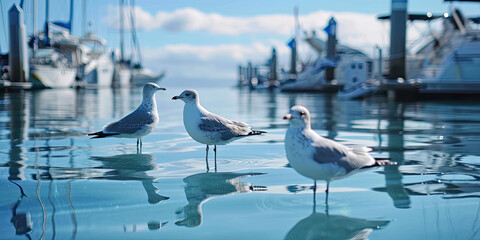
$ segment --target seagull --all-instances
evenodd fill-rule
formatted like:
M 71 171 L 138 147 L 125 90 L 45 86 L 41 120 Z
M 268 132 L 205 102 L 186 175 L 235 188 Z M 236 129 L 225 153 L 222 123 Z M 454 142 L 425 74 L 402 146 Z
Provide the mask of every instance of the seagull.
M 328 194 L 330 181 L 346 177 L 363 168 L 376 166 L 395 165 L 396 163 L 388 161 L 387 158 L 380 158 L 376 159 L 367 153 L 372 150 L 366 147 L 358 148 L 351 148 L 327 138 L 322 137 L 311 129 L 310 118 L 310 114 L 307 108 L 298 105 L 291 108 L 289 113 L 282 118 L 289 120 L 289 126 L 285 138 L 285 149 L 287 158 L 291 166 L 299 173 L 304 176 L 314 180 L 314 198 L 315 200 L 316 184 L 316 180 L 325 180 L 327 184 L 326 191 L 326 203 L 328 203 Z
M 182 100 L 185 104 L 183 114 L 183 119 L 185 128 L 189 135 L 196 141 L 203 144 L 206 144 L 206 159 L 207 171 L 209 170 L 208 161 L 208 157 L 209 145 L 214 145 L 215 161 L 215 171 L 216 169 L 216 145 L 224 145 L 241 138 L 248 136 L 259 135 L 266 132 L 264 131 L 254 130 L 246 123 L 230 120 L 210 112 L 201 106 L 199 100 L 199 94 L 193 89 L 183 91 L 179 96 L 174 96 L 171 100 Z
M 137 149 L 142 147 L 142 142 L 141 138 L 151 133 L 158 123 L 159 120 L 156 103 L 154 96 L 157 90 L 166 90 L 165 88 L 161 88 L 157 84 L 149 82 L 143 88 L 143 99 L 139 107 L 131 113 L 118 121 L 110 123 L 104 126 L 102 131 L 87 134 L 93 138 L 103 138 L 107 137 L 128 138 L 137 138 Z

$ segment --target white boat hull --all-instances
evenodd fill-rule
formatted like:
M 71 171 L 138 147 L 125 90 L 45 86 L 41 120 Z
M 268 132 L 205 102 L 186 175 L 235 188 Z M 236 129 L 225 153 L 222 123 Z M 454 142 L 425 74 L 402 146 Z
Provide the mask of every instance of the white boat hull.
M 371 87 L 363 86 L 359 86 L 361 87 L 357 87 L 340 91 L 337 94 L 338 98 L 347 100 L 350 99 L 358 99 L 367 97 L 372 95 L 377 91 L 378 87 L 370 86 Z
M 71 87 L 74 83 L 77 70 L 76 68 L 56 68 L 50 65 L 33 65 L 30 70 L 31 76 L 30 80 L 32 83 L 34 88 L 66 88 Z
M 105 55 L 103 55 L 97 59 L 91 61 L 85 68 L 85 75 L 84 77 L 87 87 L 108 87 L 112 86 L 113 77 L 114 71 L 114 66 L 112 61 Z
M 131 71 L 127 68 L 117 65 L 117 67 L 115 71 L 115 73 L 113 85 L 118 87 L 122 87 L 129 86 L 131 79 Z

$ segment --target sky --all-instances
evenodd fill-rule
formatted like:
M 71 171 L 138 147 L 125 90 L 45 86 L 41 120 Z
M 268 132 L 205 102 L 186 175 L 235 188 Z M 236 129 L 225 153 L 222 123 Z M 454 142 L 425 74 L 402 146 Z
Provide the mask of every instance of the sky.
M 137 33 L 140 43 L 144 65 L 155 72 L 166 71 L 165 84 L 179 86 L 231 86 L 236 83 L 237 65 L 245 65 L 250 61 L 254 64 L 264 64 L 270 56 L 273 46 L 277 51 L 280 65 L 288 68 L 290 51 L 286 44 L 295 34 L 293 12 L 294 6 L 298 7 L 300 31 L 299 38 L 304 38 L 303 32 L 310 34 L 314 29 L 320 38 L 325 39 L 326 35 L 322 30 L 332 16 L 336 19 L 338 28 L 337 37 L 339 43 L 358 49 L 373 57 L 375 53 L 374 47 L 378 45 L 388 54 L 389 36 L 389 22 L 376 20 L 376 16 L 390 12 L 391 0 L 301 0 L 249 0 L 241 1 L 207 0 L 200 1 L 186 0 L 173 1 L 163 0 L 135 0 L 134 10 Z M 83 0 L 74 0 L 73 34 L 81 36 L 83 24 L 89 25 L 88 30 L 107 40 L 109 48 L 119 48 L 119 0 L 86 0 L 86 22 L 82 18 Z M 441 0 L 409 0 L 408 11 L 418 13 L 447 13 L 451 3 L 445 3 Z M 0 47 L 2 52 L 8 51 L 7 37 L 8 27 L 8 9 L 20 0 L 0 0 L 2 21 L 0 25 Z M 50 0 L 50 20 L 67 20 L 69 15 L 70 0 Z M 427 30 L 425 22 L 409 26 L 407 34 L 408 41 L 412 42 L 421 37 Z M 298 44 L 299 58 L 303 61 L 316 58 L 316 53 L 301 39 Z M 468 16 L 480 16 L 480 3 L 454 3 Z M 25 0 L 27 32 L 33 32 L 33 0 Z M 42 25 L 45 20 L 45 0 L 38 0 L 38 29 L 43 29 Z M 125 34 L 127 50 L 131 49 L 131 35 Z M 124 0 L 129 5 L 131 0 Z M 126 21 L 127 28 L 131 25 Z

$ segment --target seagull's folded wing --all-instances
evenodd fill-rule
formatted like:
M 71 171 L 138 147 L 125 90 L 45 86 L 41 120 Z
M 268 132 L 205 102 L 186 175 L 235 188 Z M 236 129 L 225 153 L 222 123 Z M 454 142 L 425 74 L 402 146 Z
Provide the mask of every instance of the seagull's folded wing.
M 217 115 L 213 114 L 209 114 L 209 115 L 201 118 L 201 122 L 199 126 L 201 130 L 210 132 L 214 135 L 218 135 L 222 140 L 228 140 L 235 137 L 244 136 L 248 135 L 251 131 L 251 128 L 245 123 L 233 121 L 227 119 Z
M 142 129 L 147 125 L 154 123 L 154 118 L 150 112 L 142 111 L 135 111 L 120 120 L 116 122 L 109 123 L 104 127 L 103 132 L 108 133 L 131 134 L 133 134 Z
M 331 163 L 342 167 L 348 172 L 373 164 L 374 162 L 373 158 L 366 152 L 362 151 L 361 152 L 353 151 L 349 148 L 341 144 L 329 139 L 323 138 L 317 140 L 312 144 L 315 150 L 314 153 L 314 160 L 319 163 Z

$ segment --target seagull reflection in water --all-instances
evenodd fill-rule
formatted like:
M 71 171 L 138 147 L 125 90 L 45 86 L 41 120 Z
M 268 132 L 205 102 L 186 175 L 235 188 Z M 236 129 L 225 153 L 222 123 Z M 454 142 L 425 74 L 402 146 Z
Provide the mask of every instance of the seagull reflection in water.
M 37 167 L 37 168 L 45 171 L 39 175 L 34 174 L 33 179 L 59 180 L 80 179 L 101 179 L 127 181 L 132 180 L 141 181 L 144 188 L 148 196 L 148 202 L 151 204 L 155 204 L 170 198 L 158 194 L 158 189 L 154 186 L 155 176 L 149 176 L 146 172 L 157 169 L 157 165 L 153 156 L 148 154 L 125 154 L 123 155 L 118 155 L 105 157 L 93 156 L 90 159 L 101 162 L 103 166 L 90 168 L 77 168 L 55 167 Z
M 158 167 L 153 156 L 148 154 L 126 154 L 122 155 L 118 155 L 107 157 L 92 156 L 91 159 L 94 160 L 99 161 L 103 164 L 103 168 L 112 170 L 105 173 L 101 178 L 116 180 L 140 180 L 148 196 L 148 202 L 151 204 L 155 204 L 170 198 L 159 194 L 158 193 L 158 189 L 153 185 L 155 177 L 147 174 L 147 171 L 156 170 Z
M 324 213 L 313 212 L 312 214 L 298 222 L 286 235 L 285 239 L 341 239 L 368 239 L 368 235 L 374 230 L 377 230 L 389 223 L 389 221 L 375 220 L 369 220 L 339 215 L 331 215 Z
M 18 208 L 24 197 L 27 197 L 21 185 L 11 180 L 9 181 L 11 182 L 17 186 L 18 186 L 21 194 L 17 201 L 12 208 L 12 216 L 10 221 L 14 225 L 15 229 L 15 234 L 18 235 L 24 235 L 29 239 L 31 239 L 30 233 L 33 229 L 33 225 L 31 220 L 31 216 L 29 212 L 24 213 L 22 212 L 18 212 Z
M 186 183 L 185 192 L 188 203 L 184 208 L 177 211 L 176 213 L 180 214 L 183 212 L 185 219 L 176 222 L 175 224 L 180 226 L 193 227 L 201 225 L 203 220 L 202 205 L 204 203 L 210 199 L 216 197 L 255 191 L 266 191 L 266 186 L 255 186 L 250 183 L 239 182 L 240 178 L 264 174 L 265 173 L 240 173 L 224 172 L 212 173 L 208 172 L 188 176 L 182 180 Z
M 329 214 L 329 207 L 327 202 L 324 214 L 316 211 L 316 204 L 315 191 L 313 194 L 313 209 L 312 214 L 301 220 L 292 228 L 290 230 L 285 237 L 286 240 L 292 239 L 363 239 L 368 239 L 368 235 L 374 230 L 378 230 L 387 225 L 391 221 L 381 220 L 369 220 L 339 215 L 335 215 Z M 287 186 L 287 190 L 291 192 L 299 192 L 307 189 L 293 184 L 293 186 Z

